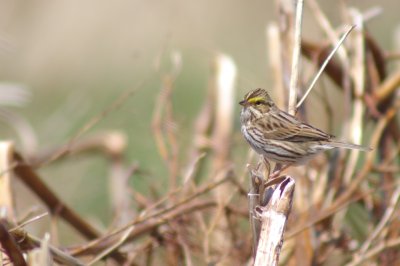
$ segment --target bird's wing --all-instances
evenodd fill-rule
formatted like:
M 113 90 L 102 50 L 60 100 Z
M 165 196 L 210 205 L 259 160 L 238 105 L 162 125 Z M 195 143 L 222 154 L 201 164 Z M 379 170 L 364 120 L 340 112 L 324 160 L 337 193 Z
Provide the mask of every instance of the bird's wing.
M 329 140 L 334 137 L 306 123 L 301 122 L 295 117 L 285 112 L 281 111 L 272 113 L 266 117 L 265 117 L 259 122 L 263 124 L 263 128 L 267 130 L 264 131 L 264 137 L 268 139 L 280 140 L 287 141 L 297 142 L 310 141 L 325 141 Z

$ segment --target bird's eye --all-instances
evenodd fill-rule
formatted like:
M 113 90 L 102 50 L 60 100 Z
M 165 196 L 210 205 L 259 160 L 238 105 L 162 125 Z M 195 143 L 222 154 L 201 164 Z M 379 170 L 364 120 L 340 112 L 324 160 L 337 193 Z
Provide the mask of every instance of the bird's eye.
M 259 100 L 255 102 L 255 105 L 260 105 L 264 102 L 263 101 Z

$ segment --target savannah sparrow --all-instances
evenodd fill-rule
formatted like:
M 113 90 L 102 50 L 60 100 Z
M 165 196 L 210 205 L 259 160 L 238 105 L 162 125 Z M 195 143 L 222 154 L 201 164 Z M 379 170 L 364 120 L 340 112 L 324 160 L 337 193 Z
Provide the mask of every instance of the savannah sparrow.
M 326 150 L 337 148 L 356 149 L 364 151 L 370 150 L 370 148 L 344 142 L 335 139 L 335 137 L 324 132 L 308 124 L 301 122 L 295 117 L 279 109 L 272 100 L 266 90 L 258 88 L 246 94 L 243 99 L 239 104 L 243 106 L 241 113 L 241 130 L 245 138 L 252 148 L 259 154 L 272 161 L 286 166 L 304 164 L 315 155 Z

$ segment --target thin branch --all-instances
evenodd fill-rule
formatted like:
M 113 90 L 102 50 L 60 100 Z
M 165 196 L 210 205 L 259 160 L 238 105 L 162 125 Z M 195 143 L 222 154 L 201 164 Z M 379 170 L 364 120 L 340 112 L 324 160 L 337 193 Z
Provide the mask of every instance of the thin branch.
M 105 241 L 123 232 L 130 227 L 135 225 L 136 226 L 134 231 L 129 238 L 130 239 L 146 232 L 155 226 L 167 222 L 167 219 L 161 217 L 170 213 L 171 213 L 181 207 L 184 209 L 189 202 L 202 195 L 214 189 L 232 178 L 230 171 L 222 178 L 210 184 L 208 184 L 191 195 L 173 205 L 174 206 L 167 207 L 146 216 L 139 215 L 138 218 L 116 229 L 108 234 L 90 242 L 83 247 L 78 249 L 74 253 L 75 255 L 82 254 L 87 250 L 97 245 L 101 245 Z M 148 221 L 153 221 L 149 224 L 144 224 Z M 151 225 L 154 221 L 156 225 Z M 143 227 L 138 228 L 139 224 Z
M 0 241 L 1 247 L 5 252 L 14 266 L 15 265 L 23 266 L 27 265 L 20 249 L 17 243 L 14 238 L 10 235 L 6 227 L 8 223 L 5 219 L 1 219 L 0 222 Z
M 397 70 L 395 73 L 391 74 L 391 76 L 384 80 L 384 82 L 380 84 L 380 86 L 375 90 L 374 95 L 375 98 L 378 104 L 385 100 L 389 97 L 392 97 L 395 91 L 400 85 L 400 70 Z
M 90 225 L 57 196 L 39 177 L 25 162 L 21 155 L 15 152 L 14 155 L 14 160 L 18 163 L 14 170 L 15 174 L 38 196 L 49 209 L 52 214 L 58 215 L 64 219 L 84 236 L 89 239 L 92 239 L 100 236 L 100 233 Z
M 36 237 L 31 235 L 22 229 L 18 229 L 11 232 L 10 233 L 14 239 L 15 238 L 19 245 L 23 251 L 41 247 L 42 240 Z M 64 265 L 75 266 L 80 266 L 85 265 L 81 261 L 75 258 L 61 250 L 53 246 L 47 245 L 55 261 Z
M 332 58 L 333 56 L 339 48 L 350 33 L 355 27 L 355 25 L 354 25 L 349 28 L 339 41 L 338 43 L 331 52 L 325 60 L 323 64 L 321 66 L 318 72 L 312 81 L 309 87 L 306 92 L 298 103 L 296 107 L 297 110 L 302 104 L 308 95 L 311 91 L 321 75 L 325 68 L 328 64 Z
M 109 247 L 98 255 L 86 265 L 88 266 L 92 265 L 95 263 L 101 260 L 105 257 L 111 253 L 115 250 L 119 248 L 126 240 L 132 232 L 135 227 L 133 226 L 132 226 L 126 230 L 126 231 L 117 242 Z
M 48 212 L 44 212 L 46 213 L 43 213 L 39 215 L 37 215 L 27 220 L 20 224 L 19 224 L 15 227 L 10 229 L 9 232 L 12 232 L 16 230 L 20 229 L 25 226 L 38 220 L 43 218 L 44 217 L 48 216 Z
M 382 231 L 389 221 L 395 212 L 395 211 L 400 199 L 400 186 L 397 186 L 396 190 L 393 193 L 390 202 L 389 206 L 387 207 L 385 212 L 379 223 L 375 228 L 374 230 L 365 242 L 364 242 L 359 251 L 355 256 L 356 258 L 359 257 L 362 259 L 369 248 L 371 244 L 378 236 Z
M 365 254 L 365 256 L 356 259 L 345 265 L 348 266 L 356 266 L 361 264 L 367 260 L 382 253 L 385 249 L 394 248 L 400 246 L 400 238 L 395 238 L 397 239 L 393 239 L 385 241 L 375 246 L 375 247 Z
M 159 226 L 166 224 L 172 220 L 182 216 L 207 209 L 212 207 L 216 207 L 217 203 L 214 201 L 202 201 L 200 202 L 188 203 L 180 207 L 162 215 L 148 219 L 144 222 L 133 224 L 130 226 L 134 228 L 133 229 L 127 238 L 124 238 L 124 242 L 120 243 L 121 237 L 115 240 L 115 233 L 113 232 L 103 237 L 89 243 L 83 246 L 77 247 L 70 250 L 72 255 L 77 256 L 82 256 L 92 254 L 97 254 L 108 248 L 111 244 L 113 246 L 119 242 L 118 246 L 122 245 L 137 239 L 142 236 L 151 232 L 155 232 Z M 118 229 L 118 234 L 122 231 Z

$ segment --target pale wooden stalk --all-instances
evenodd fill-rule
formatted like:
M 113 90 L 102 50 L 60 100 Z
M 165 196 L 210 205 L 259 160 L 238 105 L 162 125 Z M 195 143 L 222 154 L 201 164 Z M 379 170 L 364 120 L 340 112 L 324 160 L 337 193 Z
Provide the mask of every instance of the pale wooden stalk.
M 225 175 L 229 168 L 231 163 L 230 158 L 231 145 L 230 141 L 233 132 L 234 112 L 234 108 L 236 104 L 235 98 L 236 66 L 232 58 L 224 54 L 217 54 L 215 61 L 215 99 L 216 99 L 214 128 L 212 134 L 212 146 L 214 153 L 212 164 L 212 173 L 216 173 L 216 176 Z M 221 253 L 220 260 L 224 261 L 228 264 L 232 263 L 232 258 L 227 256 L 231 248 L 231 243 L 227 239 L 225 231 L 229 226 L 227 218 L 224 211 L 225 206 L 232 199 L 232 190 L 227 186 L 221 186 L 213 191 L 215 198 L 218 203 L 218 207 L 205 235 L 205 251 L 207 260 L 211 259 L 209 256 L 211 250 L 217 248 Z
M 33 250 L 28 253 L 28 257 L 29 265 L 34 266 L 49 266 L 53 265 L 53 261 L 50 250 L 49 249 L 49 244 L 50 236 L 47 232 L 41 242 L 41 244 L 40 248 L 37 248 Z
M 227 166 L 229 159 L 230 145 L 229 140 L 232 134 L 233 130 L 234 115 L 235 97 L 236 66 L 232 58 L 223 54 L 218 54 L 215 60 L 216 66 L 216 79 L 215 84 L 216 88 L 216 100 L 215 121 L 212 139 L 212 144 L 215 152 L 215 156 L 213 168 L 214 171 L 219 171 Z
M 287 175 L 276 187 L 269 201 L 265 207 L 260 207 L 256 210 L 258 215 L 261 220 L 261 231 L 254 266 L 269 266 L 278 265 L 281 248 L 283 244 L 283 236 L 292 205 L 295 186 L 295 182 L 293 178 Z
M 14 207 L 14 203 L 11 186 L 13 157 L 14 147 L 13 143 L 9 141 L 1 141 L 0 144 L 0 206 L 3 218 L 7 218 L 10 221 L 15 221 Z
M 358 10 L 352 9 L 350 13 L 352 16 L 353 22 L 356 26 L 354 33 L 353 40 L 351 44 L 354 54 L 351 58 L 351 71 L 350 75 L 354 84 L 354 90 L 355 98 L 352 105 L 352 113 L 350 119 L 345 121 L 345 127 L 352 130 L 345 130 L 351 133 L 350 141 L 353 143 L 360 143 L 362 138 L 362 126 L 365 109 L 362 99 L 365 89 L 365 46 L 363 28 L 363 20 L 362 15 Z M 350 151 L 350 155 L 346 161 L 343 177 L 343 181 L 346 186 L 352 182 L 354 182 L 353 176 L 355 173 L 360 151 L 354 149 Z M 343 221 L 345 216 L 346 210 L 342 210 L 334 216 L 333 227 L 338 230 L 342 227 Z
M 284 81 L 283 83 L 284 78 L 282 56 L 281 58 L 282 50 L 282 44 L 279 37 L 279 29 L 277 23 L 271 22 L 267 27 L 266 34 L 268 47 L 267 48 L 268 56 L 269 60 L 270 70 L 274 79 L 272 91 L 275 93 L 276 103 L 280 108 L 284 108 L 286 95 L 284 89 Z
M 354 62 L 351 75 L 354 83 L 354 92 L 356 96 L 353 106 L 353 115 L 351 121 L 351 141 L 354 143 L 360 143 L 362 138 L 362 126 L 363 116 L 365 111 L 365 107 L 362 101 L 362 96 L 364 95 L 365 87 L 365 48 L 363 28 L 363 21 L 362 14 L 357 10 L 353 9 L 351 13 L 353 17 L 354 23 L 357 27 L 355 30 L 354 43 Z M 356 165 L 359 155 L 359 151 L 355 150 L 351 150 L 350 158 L 347 162 L 344 177 L 344 182 L 349 183 L 352 176 L 355 170 Z
M 291 74 L 289 94 L 289 100 L 288 111 L 291 115 L 296 113 L 297 93 L 299 89 L 299 81 L 301 46 L 301 36 L 303 8 L 303 0 L 297 0 L 296 7 L 295 33 L 294 38 L 294 43 L 292 57 Z
M 281 54 L 280 54 L 282 65 L 283 83 L 285 88 L 285 92 L 288 92 L 289 88 L 290 72 L 290 65 L 294 42 L 294 7 L 292 0 L 278 0 L 277 3 L 278 16 L 279 16 L 278 20 L 277 20 L 279 28 L 281 47 Z

